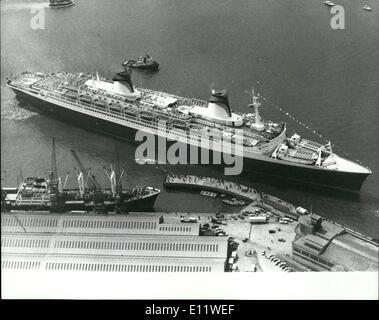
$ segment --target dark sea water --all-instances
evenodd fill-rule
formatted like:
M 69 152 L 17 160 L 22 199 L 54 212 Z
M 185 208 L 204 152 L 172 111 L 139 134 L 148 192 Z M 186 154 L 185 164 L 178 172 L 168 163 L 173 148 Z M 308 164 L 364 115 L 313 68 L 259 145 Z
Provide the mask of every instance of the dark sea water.
M 157 74 L 133 72 L 134 82 L 142 86 L 186 96 L 207 99 L 212 88 L 228 88 L 230 102 L 234 110 L 247 112 L 250 101 L 244 91 L 258 84 L 259 91 L 266 99 L 262 109 L 263 117 L 277 121 L 287 121 L 290 133 L 295 130 L 302 135 L 318 140 L 312 131 L 316 130 L 336 145 L 335 152 L 348 155 L 350 159 L 359 160 L 372 169 L 373 173 L 366 181 L 359 195 L 312 192 L 275 183 L 256 181 L 243 176 L 228 178 L 273 194 L 286 200 L 308 208 L 312 206 L 313 211 L 372 236 L 379 237 L 379 90 L 379 1 L 340 0 L 346 13 L 345 30 L 333 30 L 330 26 L 331 10 L 318 0 L 77 0 L 75 7 L 59 10 L 45 9 L 46 30 L 33 30 L 30 26 L 32 12 L 19 1 L 1 1 L 1 151 L 2 185 L 16 186 L 17 172 L 22 171 L 23 176 L 38 175 L 45 176 L 51 164 L 51 137 L 56 137 L 59 174 L 71 173 L 67 186 L 75 187 L 74 169 L 76 165 L 70 154 L 70 149 L 76 149 L 86 166 L 91 167 L 101 184 L 108 185 L 102 167 L 113 163 L 114 141 L 110 138 L 95 134 L 19 107 L 14 95 L 5 85 L 6 76 L 26 70 L 48 72 L 65 70 L 71 72 L 95 72 L 108 77 L 118 70 L 123 59 L 150 52 L 162 66 Z M 237 210 L 222 204 L 220 200 L 206 198 L 194 193 L 163 191 L 156 203 L 156 211 L 207 212 Z M 126 170 L 127 185 L 151 185 L 163 188 L 164 170 L 151 166 L 140 166 L 133 161 L 135 146 L 122 141 L 120 148 L 122 165 Z M 173 172 L 221 176 L 219 171 L 196 166 L 167 168 Z M 309 131 L 276 109 L 278 104 L 294 117 L 312 127 Z M 361 8 L 367 3 L 374 9 L 369 13 Z

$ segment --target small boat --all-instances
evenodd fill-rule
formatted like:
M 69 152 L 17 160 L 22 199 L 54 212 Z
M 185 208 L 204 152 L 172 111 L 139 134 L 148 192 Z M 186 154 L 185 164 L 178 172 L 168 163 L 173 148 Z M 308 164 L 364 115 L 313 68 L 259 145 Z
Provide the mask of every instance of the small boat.
M 222 202 L 229 205 L 234 206 L 241 206 L 245 205 L 245 202 L 241 200 L 233 199 L 222 199 Z
M 157 161 L 153 159 L 140 159 L 139 158 L 135 159 L 135 161 L 136 163 L 141 165 L 148 164 L 157 164 Z
M 324 4 L 325 4 L 332 7 L 332 6 L 336 6 L 334 5 L 336 4 L 330 1 L 325 1 Z
M 212 192 L 208 191 L 202 191 L 201 190 L 200 195 L 207 196 L 213 198 L 217 197 L 217 193 Z
M 138 60 L 133 59 L 127 60 L 124 61 L 123 65 L 124 67 L 137 68 L 145 70 L 157 71 L 159 67 L 159 63 L 152 58 L 149 54 L 145 54 L 147 55 L 144 57 L 140 56 Z
M 366 5 L 365 6 L 364 4 L 363 9 L 367 11 L 371 11 L 372 9 L 370 6 Z
M 72 6 L 76 3 L 74 1 L 70 0 L 50 0 L 49 7 L 54 8 L 63 8 Z

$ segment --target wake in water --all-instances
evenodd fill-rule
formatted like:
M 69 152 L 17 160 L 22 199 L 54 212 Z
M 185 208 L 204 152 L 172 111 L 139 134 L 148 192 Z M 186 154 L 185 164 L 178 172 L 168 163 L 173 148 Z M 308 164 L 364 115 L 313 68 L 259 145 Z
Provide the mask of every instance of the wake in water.
M 1 119 L 17 121 L 23 121 L 28 119 L 36 115 L 37 115 L 37 113 L 24 109 L 18 106 L 18 102 L 16 101 L 15 97 L 8 93 L 7 94 L 5 90 L 2 90 L 1 107 Z
M 19 108 L 20 107 L 14 107 L 13 110 L 5 110 L 4 113 L 2 109 L 1 114 L 1 119 L 17 121 L 23 121 L 28 119 L 38 114 Z

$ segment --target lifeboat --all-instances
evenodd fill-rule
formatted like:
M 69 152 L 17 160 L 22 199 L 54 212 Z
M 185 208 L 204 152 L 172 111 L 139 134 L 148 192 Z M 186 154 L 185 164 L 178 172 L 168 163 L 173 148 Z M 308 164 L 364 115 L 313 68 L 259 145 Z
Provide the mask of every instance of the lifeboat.
M 154 116 L 150 113 L 145 111 L 141 111 L 143 112 L 140 112 L 140 118 L 143 120 L 148 121 L 152 121 L 153 117 Z
M 92 98 L 89 96 L 85 95 L 81 95 L 80 97 L 79 95 L 79 100 L 81 103 L 92 104 Z
M 183 129 L 184 131 L 187 127 L 187 123 L 183 121 L 174 120 L 172 124 L 174 128 Z
M 114 111 L 118 111 L 118 113 L 121 109 L 121 106 L 119 102 L 114 102 L 116 103 L 111 103 L 109 106 L 110 109 Z
M 124 112 L 125 115 L 129 117 L 136 117 L 137 112 L 131 109 L 125 109 Z
M 95 106 L 103 108 L 107 107 L 106 106 L 106 102 L 102 100 L 95 99 L 94 102 Z

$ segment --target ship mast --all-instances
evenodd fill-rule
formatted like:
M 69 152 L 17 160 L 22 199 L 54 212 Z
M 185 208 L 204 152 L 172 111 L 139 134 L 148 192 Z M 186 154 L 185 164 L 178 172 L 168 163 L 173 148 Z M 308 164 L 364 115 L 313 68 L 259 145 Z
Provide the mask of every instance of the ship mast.
M 122 184 L 122 180 L 121 180 L 124 173 L 124 170 L 121 171 L 120 167 L 119 150 L 119 146 L 117 140 L 115 143 L 115 158 L 116 156 L 115 163 L 115 172 L 116 192 L 119 196 L 122 192 L 122 188 L 123 188 Z
M 59 190 L 58 183 L 59 185 L 57 169 L 56 156 L 56 147 L 55 138 L 52 138 L 52 146 L 51 165 L 51 171 L 49 174 L 49 183 L 50 189 L 52 194 L 56 194 Z
M 260 106 L 261 108 L 261 104 L 259 101 L 260 95 L 255 93 L 255 91 L 253 87 L 252 90 L 251 94 L 249 93 L 250 97 L 251 95 L 253 99 L 253 103 L 248 105 L 249 107 L 254 108 L 255 116 L 255 122 L 250 126 L 253 128 L 259 131 L 263 131 L 264 129 L 264 122 L 263 124 L 259 111 Z

